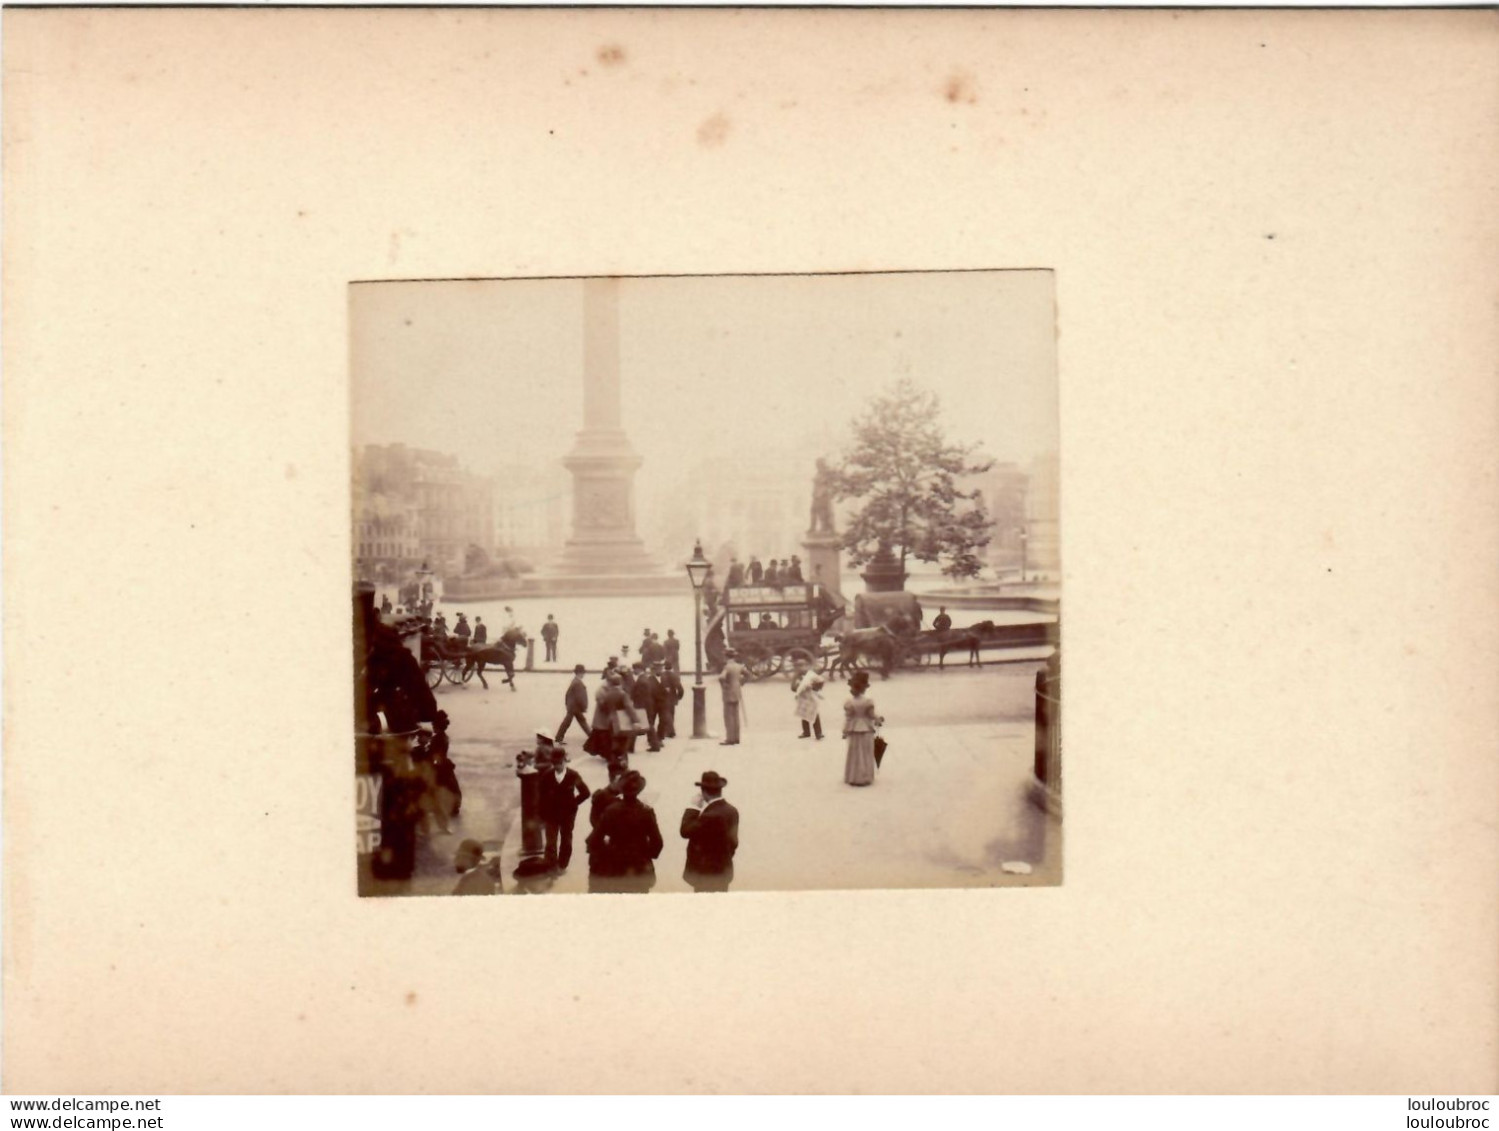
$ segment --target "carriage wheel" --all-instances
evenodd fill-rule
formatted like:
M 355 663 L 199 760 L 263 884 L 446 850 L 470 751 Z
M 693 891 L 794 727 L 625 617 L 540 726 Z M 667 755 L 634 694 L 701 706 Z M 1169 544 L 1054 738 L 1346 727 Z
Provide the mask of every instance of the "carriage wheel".
M 463 662 L 450 659 L 445 659 L 442 664 L 444 677 L 452 684 L 460 685 L 464 682 L 463 673 Z
M 780 657 L 777 653 L 757 651 L 746 657 L 745 662 L 749 674 L 755 679 L 767 678 L 776 672 L 780 664 Z
M 434 661 L 429 664 L 424 673 L 428 688 L 434 690 L 443 682 L 444 672 L 444 664 L 440 661 Z

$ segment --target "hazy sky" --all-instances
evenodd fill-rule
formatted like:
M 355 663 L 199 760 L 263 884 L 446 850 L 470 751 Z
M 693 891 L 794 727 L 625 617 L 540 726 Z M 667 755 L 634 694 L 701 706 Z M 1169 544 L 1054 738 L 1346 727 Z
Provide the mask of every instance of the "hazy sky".
M 624 427 L 645 462 L 637 478 L 637 498 L 677 478 L 681 468 L 703 457 L 754 465 L 786 449 L 806 452 L 806 475 L 815 456 L 842 446 L 851 420 L 870 396 L 904 374 L 940 395 L 952 440 L 980 442 L 995 459 L 1023 461 L 1056 448 L 1058 424 L 1053 278 L 1047 271 L 868 275 L 635 278 L 622 280 L 619 305 Z M 582 283 L 577 280 L 358 283 L 351 288 L 353 443 L 399 442 L 453 452 L 473 471 L 490 474 L 505 464 L 558 458 L 570 448 L 582 417 Z

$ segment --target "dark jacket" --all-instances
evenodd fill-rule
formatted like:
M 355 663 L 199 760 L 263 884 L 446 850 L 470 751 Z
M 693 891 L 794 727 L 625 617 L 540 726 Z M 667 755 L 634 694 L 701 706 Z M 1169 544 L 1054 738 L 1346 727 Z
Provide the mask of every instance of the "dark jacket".
M 689 807 L 683 814 L 680 830 L 681 836 L 688 840 L 685 870 L 702 874 L 717 874 L 730 870 L 738 844 L 739 813 L 729 802 L 720 799 L 713 802 L 701 811 Z
M 658 703 L 660 691 L 660 682 L 653 674 L 646 672 L 636 679 L 632 694 L 632 700 L 636 707 L 642 709 L 654 709 Z
M 608 786 L 593 792 L 590 809 L 590 829 L 596 829 L 604 811 L 616 802 L 622 799 L 623 794 Z
M 541 627 L 540 634 L 544 641 L 556 641 L 559 634 L 559 625 L 554 621 L 547 621 Z
M 664 845 L 654 811 L 637 798 L 625 797 L 605 809 L 587 841 L 591 864 L 595 869 L 602 860 L 611 875 L 654 875 L 654 861 L 660 854 Z
M 542 777 L 541 783 L 539 812 L 543 820 L 559 823 L 574 817 L 579 806 L 591 796 L 589 789 L 575 770 L 568 768 L 560 784 L 553 773 L 549 772 Z
M 658 677 L 653 676 L 652 682 L 654 686 L 653 706 L 658 713 L 667 711 L 673 707 L 678 697 L 674 695 L 669 686 L 669 679 L 673 673 L 664 672 Z
M 575 677 L 568 687 L 565 694 L 565 706 L 569 712 L 575 712 L 579 714 L 586 714 L 589 704 L 589 693 L 585 683 L 580 677 Z
M 668 707 L 673 706 L 684 698 L 685 692 L 681 677 L 673 670 L 668 670 L 661 676 L 661 683 L 665 696 L 664 700 Z
M 669 636 L 662 644 L 665 659 L 671 667 L 680 670 L 680 653 L 681 643 L 680 639 L 674 636 Z
M 598 730 L 613 730 L 614 712 L 625 711 L 634 719 L 638 719 L 631 700 L 621 687 L 608 686 L 596 692 L 594 717 L 591 723 L 592 728 Z

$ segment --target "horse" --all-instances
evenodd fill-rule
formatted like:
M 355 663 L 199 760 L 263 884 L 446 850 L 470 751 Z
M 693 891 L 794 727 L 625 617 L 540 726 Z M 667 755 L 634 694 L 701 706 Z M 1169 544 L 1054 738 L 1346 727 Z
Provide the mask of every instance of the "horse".
M 838 636 L 839 653 L 832 666 L 832 671 L 853 672 L 855 662 L 866 659 L 879 661 L 882 678 L 888 679 L 895 660 L 898 643 L 896 635 L 887 627 L 883 625 L 877 627 L 851 630 Z
M 475 671 L 484 687 L 489 688 L 484 676 L 486 662 L 501 667 L 506 671 L 505 683 L 509 684 L 512 691 L 516 690 L 514 676 L 514 660 L 517 647 L 526 645 L 529 641 L 523 629 L 515 627 L 506 630 L 498 642 L 490 644 L 470 647 L 465 658 L 464 677 L 468 676 L 471 671 Z
M 944 666 L 946 652 L 967 646 L 968 652 L 968 666 L 981 667 L 980 651 L 983 638 L 995 627 L 992 621 L 986 620 L 977 623 L 964 630 L 953 630 L 944 634 L 939 644 L 939 668 Z

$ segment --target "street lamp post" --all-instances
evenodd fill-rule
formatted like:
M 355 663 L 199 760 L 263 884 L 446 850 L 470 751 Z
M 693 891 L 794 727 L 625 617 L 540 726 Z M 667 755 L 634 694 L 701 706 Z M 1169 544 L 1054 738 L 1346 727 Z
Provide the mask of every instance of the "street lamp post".
M 695 542 L 693 557 L 685 565 L 694 590 L 695 606 L 695 681 L 693 687 L 693 739 L 707 738 L 705 691 L 703 680 L 702 617 L 702 590 L 711 564 L 704 558 L 700 539 Z
M 1028 532 L 1026 528 L 1022 527 L 1019 530 L 1019 534 L 1021 554 L 1021 583 L 1026 584 L 1027 566 L 1027 552 Z

